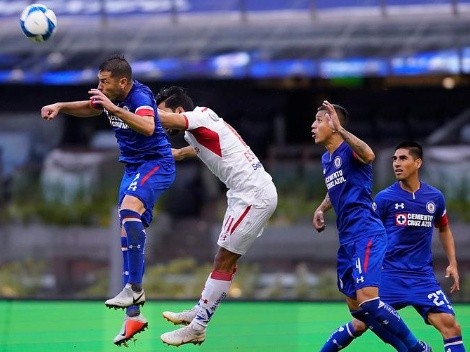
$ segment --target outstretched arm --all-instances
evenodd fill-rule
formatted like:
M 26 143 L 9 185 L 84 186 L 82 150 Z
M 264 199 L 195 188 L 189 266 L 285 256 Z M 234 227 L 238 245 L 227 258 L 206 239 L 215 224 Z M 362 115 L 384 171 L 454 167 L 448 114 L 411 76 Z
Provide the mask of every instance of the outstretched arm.
M 453 277 L 453 283 L 450 290 L 451 293 L 455 292 L 460 290 L 459 281 L 459 277 L 458 268 L 455 251 L 455 245 L 453 235 L 451 230 L 448 224 L 439 228 L 439 235 L 440 241 L 446 254 L 449 264 L 446 269 L 445 277 Z
M 328 112 L 327 117 L 330 121 L 330 125 L 335 132 L 339 133 L 342 137 L 350 146 L 353 150 L 358 160 L 365 164 L 368 164 L 374 161 L 375 155 L 373 151 L 368 144 L 363 141 L 353 134 L 345 129 L 341 124 L 338 117 L 333 105 L 327 101 L 324 101 L 323 104 Z
M 326 227 L 324 220 L 324 213 L 333 207 L 332 206 L 332 205 L 328 194 L 326 194 L 325 198 L 315 211 L 313 216 L 312 223 L 313 227 L 318 231 L 316 232 L 322 232 Z
M 41 111 L 41 115 L 43 119 L 47 120 L 51 120 L 55 118 L 59 113 L 63 113 L 74 116 L 81 117 L 99 116 L 103 111 L 92 107 L 89 100 L 84 100 L 86 101 L 60 102 L 59 102 L 42 107 Z
M 161 109 L 158 109 L 158 113 L 160 121 L 163 127 L 167 129 L 174 130 L 186 130 L 188 126 L 187 121 L 184 115 L 179 113 L 169 112 L 165 111 Z

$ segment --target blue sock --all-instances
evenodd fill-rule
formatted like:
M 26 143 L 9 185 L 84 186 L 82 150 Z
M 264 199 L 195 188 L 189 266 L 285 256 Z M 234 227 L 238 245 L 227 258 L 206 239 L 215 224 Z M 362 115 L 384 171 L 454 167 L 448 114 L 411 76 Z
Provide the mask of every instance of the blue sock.
M 129 274 L 128 251 L 128 242 L 127 237 L 124 230 L 124 232 L 121 236 L 121 247 L 123 258 L 123 274 L 122 272 L 123 286 L 125 286 L 129 281 Z M 126 308 L 126 315 L 131 317 L 138 316 L 140 313 L 140 308 L 137 304 L 132 306 Z
M 123 209 L 120 213 L 123 229 L 125 230 L 127 237 L 128 250 L 127 251 L 127 259 L 129 275 L 128 283 L 137 284 L 141 285 L 142 283 L 144 268 L 144 250 L 146 238 L 146 234 L 141 219 L 140 214 L 131 210 Z
M 328 339 L 323 346 L 320 352 L 336 352 L 341 350 L 348 346 L 354 339 L 362 334 L 362 332 L 358 333 L 355 332 L 351 321 L 335 330 Z
M 362 303 L 361 308 L 370 315 L 371 322 L 373 320 L 389 332 L 392 336 L 400 341 L 408 348 L 409 352 L 419 352 L 423 351 L 423 347 L 420 342 L 403 321 L 398 313 L 389 305 L 381 301 L 379 297 Z M 378 335 L 379 338 L 382 338 Z
M 407 352 L 408 348 L 405 346 L 401 340 L 389 332 L 383 325 L 378 323 L 373 319 L 371 317 L 364 309 L 360 309 L 355 311 L 351 311 L 351 315 L 355 318 L 365 323 L 372 332 L 376 335 L 383 341 L 391 345 L 399 352 Z
M 134 317 L 139 315 L 140 313 L 140 307 L 137 305 L 133 305 L 126 308 L 126 315 L 130 317 Z
M 445 352 L 465 352 L 466 350 L 463 344 L 462 336 L 455 336 L 457 337 L 447 338 L 449 339 L 444 339 L 444 348 Z
M 123 274 L 122 272 L 123 286 L 124 286 L 128 283 L 129 279 L 129 275 L 128 254 L 128 245 L 127 236 L 121 236 L 121 247 L 123 258 Z

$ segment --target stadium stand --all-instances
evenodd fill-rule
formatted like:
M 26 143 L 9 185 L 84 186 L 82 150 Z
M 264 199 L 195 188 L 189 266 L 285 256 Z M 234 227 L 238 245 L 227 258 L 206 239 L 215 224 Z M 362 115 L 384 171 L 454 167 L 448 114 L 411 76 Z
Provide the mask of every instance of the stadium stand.
M 57 84 L 93 81 L 94 77 L 89 71 L 110 53 L 121 52 L 131 57 L 137 66 L 137 75 L 146 79 L 214 78 L 247 78 L 259 75 L 304 75 L 310 77 L 334 77 L 339 75 L 382 76 L 390 74 L 445 73 L 457 73 L 470 69 L 461 63 L 458 57 L 469 55 L 470 1 L 418 0 L 410 1 L 326 1 L 322 0 L 270 1 L 231 0 L 217 1 L 181 0 L 91 1 L 77 0 L 72 2 L 57 0 L 48 3 L 59 16 L 59 28 L 54 39 L 39 46 L 23 39 L 18 26 L 18 17 L 21 10 L 29 2 L 2 0 L 0 6 L 2 52 L 0 56 L 0 81 Z

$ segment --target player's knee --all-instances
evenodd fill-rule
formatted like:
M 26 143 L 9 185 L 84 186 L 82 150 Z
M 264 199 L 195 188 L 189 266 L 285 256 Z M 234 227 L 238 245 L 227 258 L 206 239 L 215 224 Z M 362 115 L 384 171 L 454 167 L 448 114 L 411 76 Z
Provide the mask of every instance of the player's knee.
M 359 336 L 363 334 L 367 329 L 367 327 L 365 323 L 357 319 L 353 319 L 351 323 L 354 330 L 354 334 L 355 336 Z
M 359 336 L 363 334 L 368 328 L 369 321 L 368 316 L 365 310 L 361 309 L 353 311 L 350 312 L 354 319 L 351 322 L 352 327 L 354 331 L 354 336 Z

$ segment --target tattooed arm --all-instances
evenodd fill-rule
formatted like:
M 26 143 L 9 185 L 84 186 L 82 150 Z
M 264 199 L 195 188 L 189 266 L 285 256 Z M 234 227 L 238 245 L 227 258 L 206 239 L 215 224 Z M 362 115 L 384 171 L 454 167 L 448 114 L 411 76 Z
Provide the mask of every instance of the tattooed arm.
M 363 141 L 345 129 L 341 124 L 338 117 L 333 105 L 326 100 L 323 104 L 327 110 L 328 114 L 327 118 L 331 119 L 330 120 L 330 125 L 336 133 L 339 133 L 344 140 L 348 143 L 353 150 L 357 159 L 363 163 L 368 164 L 374 161 L 375 155 L 373 151 L 368 144 Z

